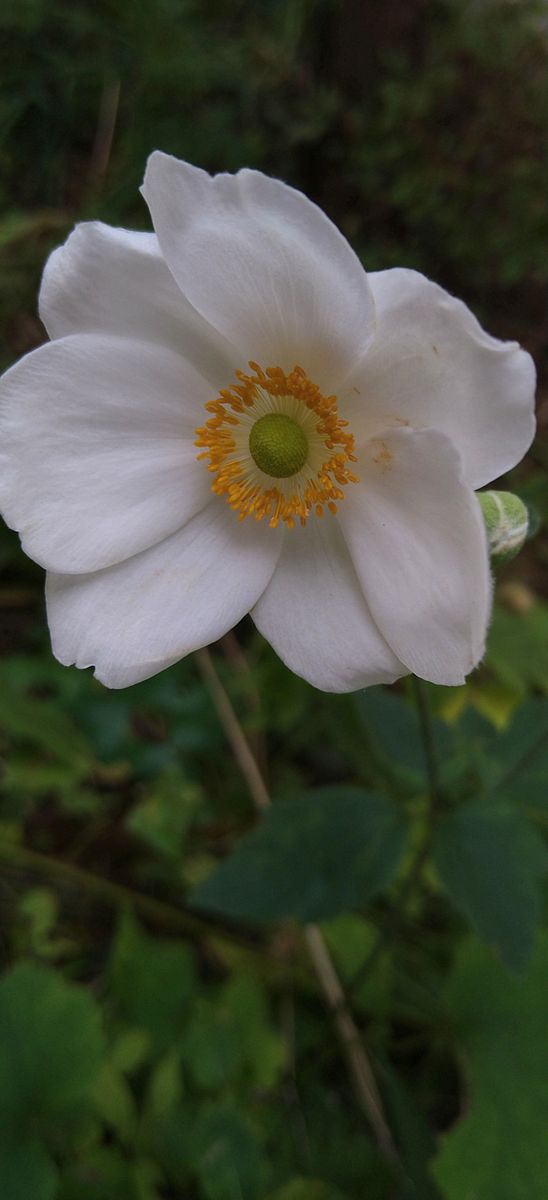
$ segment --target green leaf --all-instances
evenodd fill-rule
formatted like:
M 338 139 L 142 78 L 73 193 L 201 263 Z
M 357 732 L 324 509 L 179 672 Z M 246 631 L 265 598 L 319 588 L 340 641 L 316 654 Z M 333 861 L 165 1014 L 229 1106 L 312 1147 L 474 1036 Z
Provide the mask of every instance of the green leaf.
M 149 1055 L 150 1049 L 150 1038 L 145 1030 L 129 1028 L 123 1031 L 116 1040 L 111 1050 L 110 1061 L 115 1069 L 130 1075 L 139 1068 Z
M 241 1068 L 241 1051 L 229 1014 L 227 1014 L 211 1000 L 200 998 L 194 1006 L 184 1041 L 183 1051 L 185 1064 L 187 1065 L 195 1083 L 205 1090 L 218 1091 L 239 1076 Z
M 9 1145 L 0 1140 L 0 1175 L 2 1200 L 52 1200 L 56 1189 L 57 1171 L 50 1157 L 44 1148 L 37 1141 L 19 1142 L 10 1140 Z
M 373 751 L 381 756 L 392 772 L 408 776 L 415 784 L 426 776 L 426 765 L 417 710 L 400 695 L 383 687 L 375 687 L 356 694 L 355 702 Z M 446 760 L 450 752 L 452 741 L 451 731 L 439 719 L 433 719 L 432 728 L 437 754 L 441 762 Z
M 374 970 L 369 973 L 363 984 L 356 983 L 356 978 L 365 964 L 378 939 L 378 928 L 359 915 L 351 914 L 343 914 L 321 925 L 325 938 L 343 982 L 350 987 L 355 1001 L 366 1009 L 369 1015 L 377 1014 L 382 1018 L 389 1008 L 391 987 L 393 982 L 393 966 L 389 955 L 384 955 L 376 962 Z
M 47 888 L 33 888 L 26 892 L 22 898 L 18 907 L 18 916 L 22 918 L 21 925 L 23 926 L 19 935 L 19 944 L 30 950 L 37 958 L 54 960 L 68 953 L 75 944 L 66 938 L 53 936 L 54 928 L 58 918 L 59 902 L 57 896 Z
M 150 1077 L 148 1084 L 145 1103 L 146 1118 L 150 1121 L 154 1121 L 175 1109 L 181 1097 L 182 1087 L 180 1053 L 178 1048 L 164 1055 L 155 1068 Z
M 61 976 L 45 967 L 28 962 L 15 967 L 0 983 L 0 1028 L 2 1032 L 0 1051 L 0 1129 L 20 1132 L 34 1125 L 37 1119 L 62 1117 L 87 1099 L 102 1060 L 104 1047 L 100 1024 L 100 1011 L 92 995 L 79 986 L 65 982 Z
M 261 1088 L 272 1087 L 278 1080 L 285 1061 L 285 1049 L 283 1041 L 270 1027 L 267 1017 L 266 998 L 258 981 L 247 975 L 236 975 L 221 988 L 215 1001 L 202 998 L 195 1004 L 184 1041 L 184 1057 L 196 1083 L 206 1090 L 219 1090 L 228 1083 L 244 1078 Z
M 383 1086 L 387 1104 L 388 1118 L 396 1136 L 400 1151 L 403 1167 L 402 1193 L 401 1200 L 440 1200 L 440 1193 L 434 1184 L 430 1174 L 429 1163 L 435 1151 L 435 1140 L 424 1116 L 413 1097 L 408 1091 L 401 1078 L 388 1062 L 382 1062 Z
M 182 1194 L 187 1195 L 193 1140 L 193 1126 L 196 1115 L 196 1104 L 194 1099 L 192 1110 L 177 1104 L 165 1107 L 162 1111 L 154 1111 L 153 1106 L 147 1103 L 146 1120 L 147 1143 L 152 1154 L 175 1187 L 185 1189 Z
M 521 692 L 535 688 L 548 693 L 548 605 L 538 601 L 525 612 L 511 611 L 499 605 L 495 607 L 493 619 L 489 632 L 487 655 L 487 664 L 501 681 Z
M 486 941 L 497 949 L 508 966 L 515 970 L 523 969 L 528 960 L 540 914 L 540 878 L 548 863 L 548 858 L 542 841 L 525 817 L 513 808 L 474 802 L 458 808 L 440 821 L 434 835 L 433 858 L 442 882 L 454 904 Z
M 230 917 L 263 920 L 293 917 L 306 921 L 326 918 L 365 903 L 390 882 L 401 858 L 406 837 L 406 823 L 399 809 L 387 798 L 349 787 L 326 788 L 274 804 L 257 828 L 241 840 L 233 854 L 203 883 L 192 891 L 192 904 L 205 909 L 220 912 Z
M 180 857 L 185 835 L 201 802 L 201 790 L 194 784 L 187 782 L 178 771 L 167 771 L 154 783 L 154 788 L 131 812 L 127 821 L 127 825 L 131 832 L 145 841 L 161 854 L 175 859 Z
M 251 1125 L 232 1109 L 216 1106 L 201 1114 L 193 1131 L 192 1146 L 193 1167 L 199 1177 L 204 1197 L 208 1200 L 255 1200 L 264 1193 L 264 1179 L 266 1167 L 260 1143 Z
M 168 1047 L 180 1034 L 184 1026 L 187 1009 L 196 986 L 193 962 L 190 950 L 180 942 L 152 938 L 142 930 L 127 911 L 121 918 L 112 951 L 110 969 L 112 990 L 120 1013 L 129 1024 L 146 1030 L 150 1034 L 154 1047 L 161 1050 Z
M 62 1177 L 59 1193 L 54 1200 L 141 1200 L 136 1178 L 140 1165 L 138 1161 L 128 1162 L 116 1148 L 99 1148 L 94 1150 L 79 1162 L 68 1166 Z M 31 1200 L 30 1194 L 25 1200 Z
M 433 1170 L 446 1200 L 545 1200 L 548 1175 L 548 1087 L 548 1040 L 546 1036 L 546 982 L 548 978 L 548 942 L 544 938 L 532 959 L 526 978 L 510 978 L 499 963 L 481 945 L 470 939 L 461 947 L 447 989 L 447 1010 L 456 1028 L 466 1079 L 463 1098 L 464 1115 L 443 1140 Z
M 335 1064 L 337 1052 L 326 1035 L 325 1023 L 314 1032 L 304 1051 L 303 1041 L 298 1039 L 297 1048 L 301 1052 L 303 1060 L 298 1069 L 299 1104 L 306 1123 L 307 1160 L 315 1179 L 329 1182 L 337 1195 L 337 1188 L 354 1200 L 388 1200 L 392 1192 L 400 1198 L 395 1188 L 394 1172 L 381 1157 L 353 1102 L 343 1103 L 333 1095 L 332 1085 L 327 1084 L 321 1065 L 328 1059 Z M 280 1124 L 277 1131 L 277 1141 L 283 1144 L 285 1115 L 280 1114 Z M 284 1178 L 291 1178 L 295 1168 L 293 1155 Z M 309 1070 L 304 1069 L 305 1058 L 315 1059 L 315 1065 Z M 277 1180 L 279 1187 L 283 1181 L 283 1176 Z
M 347 1200 L 342 1192 L 335 1188 L 332 1184 L 313 1179 L 301 1178 L 295 1178 L 279 1190 L 269 1196 L 267 1200 Z
M 548 805 L 548 699 L 535 697 L 529 699 L 517 709 L 509 725 L 497 739 L 492 748 L 493 756 L 491 788 L 499 800 L 503 798 L 524 808 L 545 811 Z
M 69 716 L 60 709 L 55 702 L 35 698 L 17 693 L 10 683 L 8 668 L 4 664 L 0 669 L 0 725 L 10 736 L 27 744 L 41 749 L 76 772 L 84 773 L 90 769 L 91 756 L 88 744 Z
M 131 1143 L 137 1127 L 137 1110 L 132 1091 L 122 1073 L 109 1061 L 103 1064 L 93 1089 L 93 1096 L 95 1109 L 107 1127 L 115 1132 L 122 1143 Z
M 281 1036 L 272 1029 L 268 1019 L 267 996 L 259 980 L 243 973 L 234 975 L 223 987 L 220 994 L 220 1006 L 230 1018 L 243 1061 L 254 1085 L 263 1089 L 275 1086 L 285 1065 L 286 1047 Z

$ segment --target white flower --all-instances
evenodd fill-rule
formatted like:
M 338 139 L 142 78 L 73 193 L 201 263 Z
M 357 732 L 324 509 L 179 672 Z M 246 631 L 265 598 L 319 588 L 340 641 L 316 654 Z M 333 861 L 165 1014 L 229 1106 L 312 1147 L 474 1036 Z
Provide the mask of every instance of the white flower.
M 459 684 L 482 656 L 490 606 L 489 550 L 475 490 L 502 474 L 521 458 L 533 437 L 534 368 L 526 352 L 487 336 L 464 305 L 412 270 L 393 269 L 367 275 L 344 237 L 304 195 L 253 170 L 214 176 L 157 152 L 149 160 L 143 190 L 156 233 L 134 233 L 94 223 L 80 225 L 46 264 L 40 299 L 40 313 L 52 340 L 7 371 L 0 389 L 0 498 L 7 523 L 19 530 L 25 551 L 47 569 L 47 605 L 54 652 L 63 664 L 95 665 L 97 676 L 109 687 L 122 687 L 146 678 L 217 638 L 250 612 L 258 628 L 291 669 L 325 691 L 348 691 L 413 672 L 436 683 Z

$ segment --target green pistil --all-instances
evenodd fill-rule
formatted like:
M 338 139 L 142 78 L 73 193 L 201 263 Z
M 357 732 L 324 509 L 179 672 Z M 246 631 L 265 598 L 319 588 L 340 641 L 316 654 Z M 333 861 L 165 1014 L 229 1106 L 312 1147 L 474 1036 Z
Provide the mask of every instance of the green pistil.
M 308 443 L 304 431 L 296 421 L 282 413 L 269 413 L 260 418 L 252 427 L 249 438 L 249 450 L 256 464 L 265 474 L 275 478 L 287 478 L 299 472 L 306 462 L 308 454 Z

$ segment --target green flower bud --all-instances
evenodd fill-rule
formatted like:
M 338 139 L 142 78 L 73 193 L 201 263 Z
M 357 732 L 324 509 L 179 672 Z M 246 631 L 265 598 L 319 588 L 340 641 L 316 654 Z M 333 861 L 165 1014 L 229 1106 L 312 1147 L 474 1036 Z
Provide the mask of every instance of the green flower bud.
M 504 563 L 513 558 L 521 549 L 527 536 L 529 525 L 529 515 L 526 506 L 519 497 L 509 492 L 495 490 L 478 493 L 478 496 L 487 532 L 491 558 L 494 563 Z

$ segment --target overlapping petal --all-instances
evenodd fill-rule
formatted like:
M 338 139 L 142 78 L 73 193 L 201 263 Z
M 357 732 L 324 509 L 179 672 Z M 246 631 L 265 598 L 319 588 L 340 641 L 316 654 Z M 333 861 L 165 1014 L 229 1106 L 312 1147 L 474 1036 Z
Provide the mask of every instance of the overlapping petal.
M 366 274 L 349 244 L 321 210 L 295 190 L 256 171 L 244 170 L 234 176 L 226 174 L 214 176 L 157 151 L 150 158 L 142 188 L 165 259 L 180 287 L 194 307 L 241 351 L 243 367 L 250 360 L 289 371 L 298 363 L 323 389 L 333 392 L 362 356 L 374 332 L 374 310 Z
M 378 321 L 375 338 L 360 368 L 348 382 L 340 404 L 360 440 L 390 426 L 432 427 L 447 434 L 461 454 L 465 477 L 472 488 L 479 488 L 507 471 L 520 460 L 534 438 L 534 405 L 535 371 L 531 357 L 516 344 L 490 338 L 464 304 L 415 271 L 397 268 L 369 275 Z
M 64 244 L 53 252 L 46 263 L 39 298 L 40 315 L 51 338 L 58 338 L 75 333 L 95 333 L 151 341 L 179 353 L 209 381 L 214 392 L 227 385 L 235 368 L 242 365 L 237 352 L 195 310 L 182 293 L 165 263 L 155 235 L 111 227 L 100 222 L 91 222 L 78 225 Z
M 24 549 L 31 557 L 51 570 L 71 573 L 96 570 L 133 555 L 172 533 L 205 505 L 210 497 L 208 474 L 196 460 L 195 429 L 203 412 L 203 403 L 212 395 L 208 384 L 174 351 L 135 340 L 80 334 L 50 342 L 19 362 L 4 377 L 0 385 L 0 497 L 6 522 L 19 531 Z
M 46 265 L 40 299 L 40 312 L 53 341 L 10 369 L 0 385 L 0 499 L 7 522 L 20 531 L 25 551 L 49 569 L 47 600 L 54 651 L 62 662 L 96 666 L 96 675 L 110 687 L 124 687 L 149 676 L 222 635 L 248 612 L 289 668 L 323 690 L 341 692 L 395 679 L 410 671 L 441 684 L 459 684 L 482 656 L 491 596 L 487 541 L 474 491 L 518 462 L 533 438 L 534 367 L 526 352 L 488 337 L 465 306 L 416 272 L 397 269 L 367 276 L 345 239 L 317 207 L 287 185 L 252 171 L 215 176 L 156 152 L 149 161 L 143 189 L 157 233 L 134 233 L 93 222 L 79 226 Z M 348 482 L 337 515 L 310 513 L 304 528 L 271 529 L 266 521 L 239 520 L 220 496 L 211 496 L 211 476 L 196 456 L 196 428 L 207 420 L 205 405 L 250 361 L 289 372 L 297 363 L 326 396 L 332 392 L 355 440 L 360 483 Z
M 97 677 L 108 687 L 119 688 L 134 684 L 168 667 L 192 651 L 218 639 L 231 628 L 253 607 L 272 576 L 281 545 L 282 531 L 270 530 L 267 538 L 254 522 L 238 523 L 228 507 L 212 502 L 180 531 L 150 549 L 104 571 L 86 575 L 49 575 L 47 585 L 47 609 L 54 653 L 62 663 L 85 667 L 95 665 Z
M 370 443 L 360 456 L 361 482 L 349 488 L 340 510 L 340 523 L 359 579 L 375 622 L 393 651 L 409 670 L 432 682 L 451 685 L 460 684 L 482 656 L 490 606 L 491 593 L 486 535 L 477 498 L 463 481 L 460 458 L 445 434 L 432 430 L 413 431 L 392 429 Z
M 324 520 L 312 520 L 304 530 L 298 527 L 286 534 L 282 551 L 272 579 L 252 612 L 257 627 L 289 668 L 316 687 L 329 692 L 346 692 L 380 683 L 390 683 L 408 671 L 394 654 L 373 621 L 337 522 L 329 516 Z

